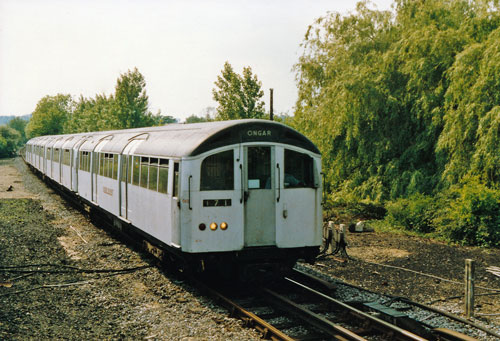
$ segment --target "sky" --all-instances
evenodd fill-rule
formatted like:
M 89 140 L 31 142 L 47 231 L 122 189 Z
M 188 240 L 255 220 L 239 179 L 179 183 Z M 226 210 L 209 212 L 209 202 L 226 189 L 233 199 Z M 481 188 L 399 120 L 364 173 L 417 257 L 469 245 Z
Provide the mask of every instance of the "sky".
M 269 108 L 269 89 L 274 88 L 274 112 L 292 115 L 297 95 L 294 67 L 301 53 L 300 46 L 309 25 L 328 12 L 351 13 L 355 8 L 355 1 L 345 0 L 163 0 L 0 0 L 0 115 L 24 115 L 32 113 L 40 99 L 47 95 L 70 94 L 75 100 L 81 96 L 93 97 L 97 94 L 112 95 L 119 75 L 136 68 L 144 75 L 151 112 L 183 119 L 191 115 L 204 115 L 206 108 L 218 106 L 212 97 L 213 85 L 227 60 L 236 72 L 241 74 L 243 67 L 249 66 L 261 82 L 267 111 Z M 393 0 L 372 0 L 378 10 L 389 10 Z

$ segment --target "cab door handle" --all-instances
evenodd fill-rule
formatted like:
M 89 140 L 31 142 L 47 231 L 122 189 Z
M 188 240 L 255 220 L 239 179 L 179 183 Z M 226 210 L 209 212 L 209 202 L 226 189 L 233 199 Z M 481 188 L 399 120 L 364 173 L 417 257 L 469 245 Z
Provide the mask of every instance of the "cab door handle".
M 243 203 L 244 199 L 246 202 L 245 196 L 244 185 L 243 172 L 243 168 L 242 164 L 239 165 L 240 171 L 240 178 L 241 192 L 240 203 Z
M 192 210 L 191 203 L 191 180 L 193 177 L 191 174 L 188 179 L 188 206 L 189 210 Z M 180 200 L 179 203 L 180 205 Z
M 277 202 L 281 201 L 280 200 L 280 194 L 281 196 L 280 192 L 281 176 L 280 166 L 279 163 L 277 164 L 276 165 L 278 173 L 278 180 L 277 185 L 278 193 Z

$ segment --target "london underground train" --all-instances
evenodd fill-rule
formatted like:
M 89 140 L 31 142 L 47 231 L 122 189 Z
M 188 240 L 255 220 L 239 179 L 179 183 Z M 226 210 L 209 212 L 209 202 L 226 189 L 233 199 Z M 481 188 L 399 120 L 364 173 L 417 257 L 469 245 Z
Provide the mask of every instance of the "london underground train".
M 299 258 L 312 262 L 318 253 L 322 240 L 321 177 L 321 158 L 318 148 L 303 135 L 286 125 L 272 121 L 250 119 L 189 124 L 174 124 L 158 127 L 38 137 L 28 140 L 24 156 L 27 163 L 45 178 L 89 207 L 103 212 L 112 219 L 116 227 L 138 233 L 157 249 L 168 252 L 169 257 L 199 269 L 218 267 L 226 269 L 262 269 L 275 271 L 291 268 Z

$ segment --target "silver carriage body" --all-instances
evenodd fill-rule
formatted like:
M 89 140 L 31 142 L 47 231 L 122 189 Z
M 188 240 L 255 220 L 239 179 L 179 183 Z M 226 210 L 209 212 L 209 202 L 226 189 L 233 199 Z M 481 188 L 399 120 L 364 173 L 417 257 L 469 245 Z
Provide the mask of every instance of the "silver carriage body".
M 262 120 L 238 120 L 191 124 L 175 124 L 159 127 L 41 137 L 34 138 L 27 142 L 25 159 L 34 168 L 86 202 L 106 211 L 118 219 L 133 226 L 164 247 L 186 254 L 241 253 L 253 255 L 260 250 L 279 250 L 281 257 L 315 257 L 322 240 L 321 181 L 321 159 L 318 149 L 300 133 L 280 123 Z M 287 255 L 285 250 L 294 250 L 293 255 Z

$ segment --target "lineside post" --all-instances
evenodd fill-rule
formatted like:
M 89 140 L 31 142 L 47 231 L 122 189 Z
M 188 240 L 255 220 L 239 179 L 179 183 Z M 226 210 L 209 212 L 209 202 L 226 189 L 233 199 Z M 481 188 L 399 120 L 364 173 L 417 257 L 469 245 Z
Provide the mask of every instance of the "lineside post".
M 465 304 L 465 314 L 467 318 L 473 317 L 474 311 L 474 277 L 475 264 L 472 259 L 466 259 L 465 262 L 465 300 L 464 298 Z
M 329 246 L 328 244 L 327 254 L 332 254 L 334 251 L 334 241 L 336 242 L 334 234 L 335 232 L 334 222 L 333 221 L 329 221 L 328 224 L 328 230 L 327 234 L 330 241 Z
M 336 236 L 335 240 L 336 242 L 336 249 L 334 253 L 341 252 L 341 255 L 349 259 L 349 257 L 346 250 L 347 244 L 345 237 L 345 233 L 347 229 L 345 224 L 340 224 L 338 229 L 336 229 Z

